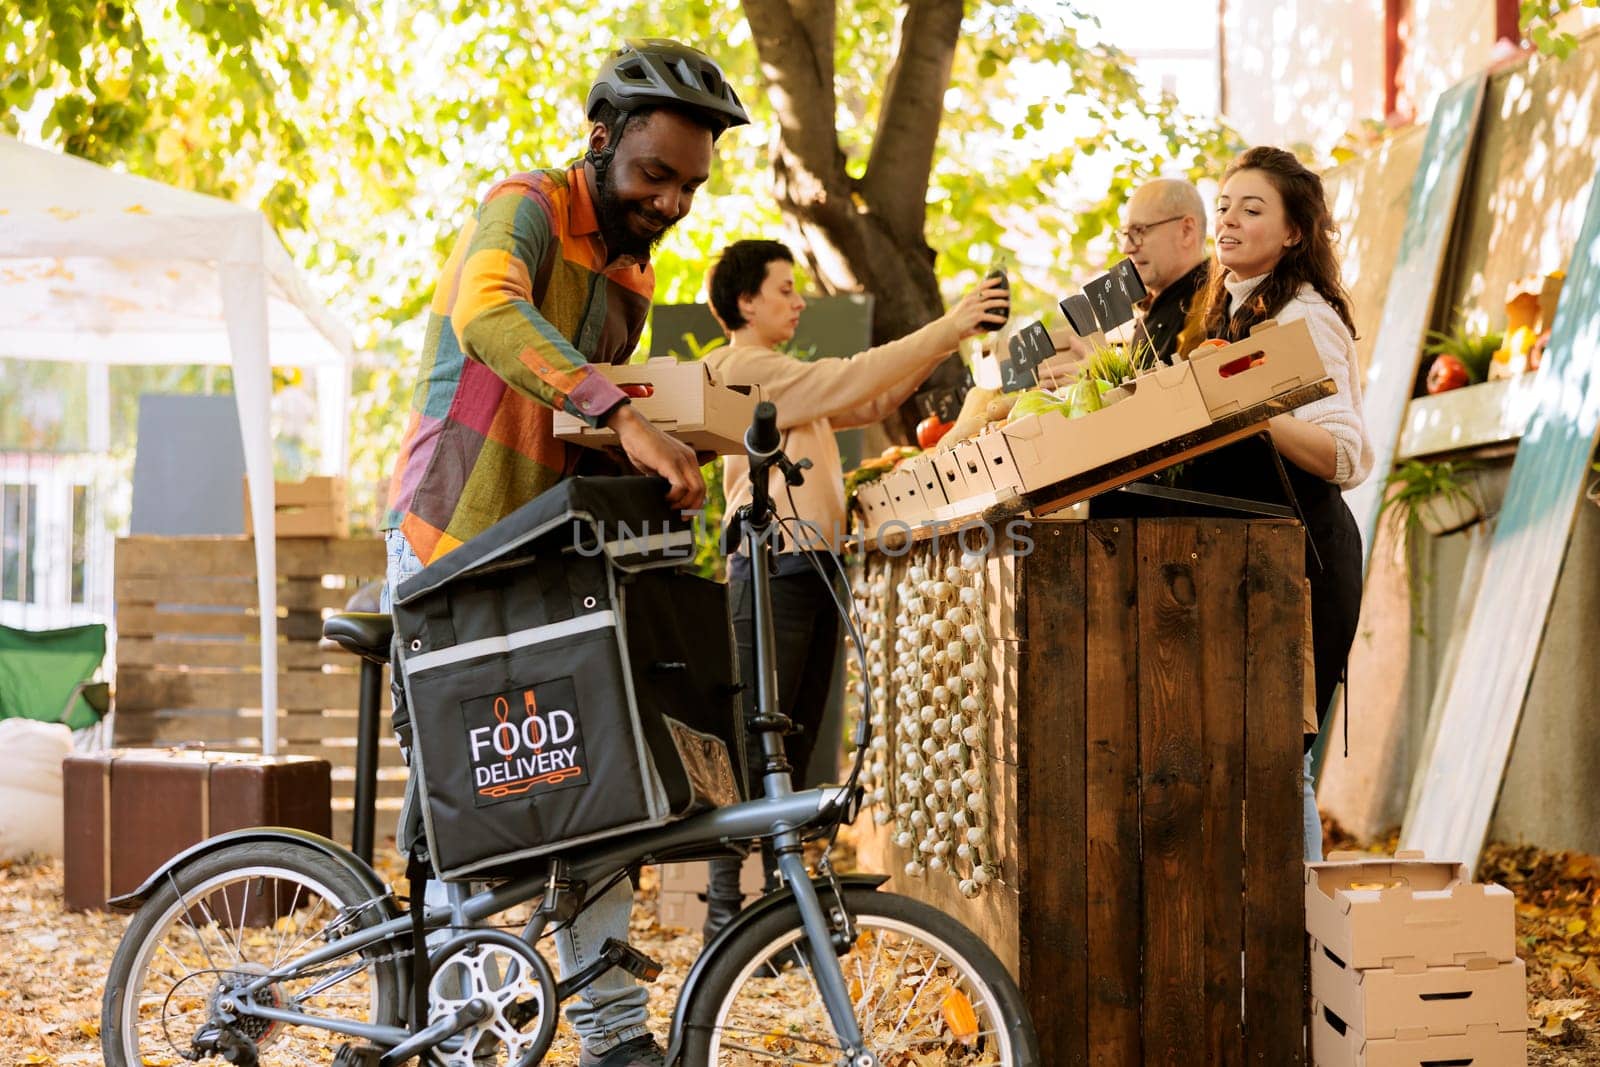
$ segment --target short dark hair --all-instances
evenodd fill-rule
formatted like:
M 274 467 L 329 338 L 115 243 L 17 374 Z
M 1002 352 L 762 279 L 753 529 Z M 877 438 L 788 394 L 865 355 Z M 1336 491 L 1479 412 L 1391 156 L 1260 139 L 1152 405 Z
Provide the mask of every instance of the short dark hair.
M 765 281 L 768 265 L 775 261 L 796 262 L 793 253 L 783 243 L 772 240 L 741 240 L 724 249 L 711 271 L 709 286 L 711 305 L 727 329 L 731 331 L 746 326 L 746 321 L 739 308 L 739 298 L 756 295 Z

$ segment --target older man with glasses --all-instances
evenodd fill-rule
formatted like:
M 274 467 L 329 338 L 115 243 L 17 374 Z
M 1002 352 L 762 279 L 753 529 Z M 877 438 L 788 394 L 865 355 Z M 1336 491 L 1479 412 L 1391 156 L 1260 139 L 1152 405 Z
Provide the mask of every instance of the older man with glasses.
M 1202 300 L 1209 277 L 1209 261 L 1206 254 L 1206 208 L 1197 187 L 1181 179 L 1156 179 L 1139 188 L 1125 206 L 1125 227 L 1116 231 L 1121 251 L 1131 259 L 1148 293 L 1134 327 L 1134 344 L 1151 349 L 1163 362 L 1172 362 L 1187 317 L 1197 299 Z M 1066 327 L 1050 331 L 1058 355 L 1041 367 L 1041 373 L 1070 376 L 1077 361 L 1089 354 L 1086 344 Z
M 1189 182 L 1178 179 L 1156 179 L 1137 190 L 1126 206 L 1126 226 L 1118 232 L 1121 249 L 1132 261 L 1149 294 L 1142 314 L 1135 327 L 1135 345 L 1148 345 L 1159 359 L 1171 362 L 1186 319 L 1197 298 L 1203 300 L 1210 266 L 1206 254 L 1206 209 L 1199 190 Z

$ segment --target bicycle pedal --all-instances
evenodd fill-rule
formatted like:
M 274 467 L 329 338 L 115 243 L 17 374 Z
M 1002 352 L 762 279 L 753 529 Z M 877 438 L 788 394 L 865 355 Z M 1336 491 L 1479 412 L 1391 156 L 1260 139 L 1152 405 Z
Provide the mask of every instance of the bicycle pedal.
M 381 1054 L 380 1050 L 370 1045 L 363 1044 L 357 1045 L 342 1043 L 337 1050 L 333 1062 L 333 1067 L 379 1067 Z
M 663 968 L 661 964 L 647 956 L 631 945 L 613 938 L 606 941 L 605 954 L 612 959 L 613 963 L 640 981 L 653 982 L 660 976 Z

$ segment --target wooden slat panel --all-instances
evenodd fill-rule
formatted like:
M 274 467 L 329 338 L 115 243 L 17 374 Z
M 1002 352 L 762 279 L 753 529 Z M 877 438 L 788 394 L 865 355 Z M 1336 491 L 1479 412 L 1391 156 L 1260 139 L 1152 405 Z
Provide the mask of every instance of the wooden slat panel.
M 254 637 L 259 635 L 259 618 L 255 613 L 221 611 L 207 612 L 172 610 L 148 605 L 130 604 L 117 606 L 116 618 L 118 633 L 133 636 L 221 636 Z M 279 638 L 312 642 L 320 641 L 322 632 L 321 618 L 315 613 L 291 612 L 278 619 L 277 630 Z
M 1070 1065 L 1087 1063 L 1087 1044 L 1082 1022 L 1088 1010 L 1085 770 L 1084 760 L 1085 580 L 1085 535 L 1082 525 L 1054 523 L 1034 527 L 1035 551 L 1018 562 L 1018 615 L 1026 630 L 1021 657 L 1018 702 L 1018 751 L 1027 753 L 1028 767 L 1018 780 L 1021 911 L 1021 986 L 1039 1033 L 1043 1063 Z
M 187 640 L 178 638 L 119 635 L 115 647 L 116 661 L 120 667 L 186 666 L 195 668 L 218 667 L 259 668 L 261 658 L 259 642 L 251 640 Z M 302 641 L 279 641 L 278 662 L 282 669 L 305 669 L 329 667 L 338 672 L 358 673 L 360 662 L 357 657 L 342 650 L 321 648 L 318 644 Z
M 1246 633 L 1246 522 L 1197 521 L 1199 562 L 1203 577 L 1198 587 L 1198 624 L 1202 637 L 1201 684 L 1192 696 L 1201 706 L 1203 752 L 1205 761 L 1203 784 L 1203 852 L 1207 864 L 1204 882 L 1204 934 L 1207 1065 L 1233 1067 L 1242 1063 L 1241 969 L 1244 880 L 1243 866 L 1245 657 L 1238 636 Z
M 119 635 L 146 636 L 163 634 L 178 635 L 206 635 L 248 637 L 259 635 L 260 623 L 256 614 L 241 612 L 212 612 L 208 613 L 173 611 L 142 604 L 117 605 L 116 622 Z
M 1304 1062 L 1303 1043 L 1305 941 L 1302 884 L 1298 878 L 1303 857 L 1302 802 L 1298 771 L 1302 753 L 1301 722 L 1304 703 L 1304 536 L 1297 525 L 1254 523 L 1248 530 L 1248 626 L 1246 639 L 1245 786 L 1246 820 L 1244 930 L 1244 1005 L 1246 1062 L 1294 1067 Z
M 127 667 L 118 672 L 116 691 L 118 710 L 136 713 L 143 709 L 220 708 L 248 708 L 260 702 L 260 673 L 239 671 L 178 671 L 159 668 Z M 349 709 L 358 706 L 359 696 L 356 674 L 290 670 L 279 672 L 279 702 L 284 707 L 300 709 Z M 379 695 L 387 708 L 389 692 L 384 686 Z
M 118 576 L 184 577 L 255 576 L 254 542 L 243 537 L 172 537 L 138 536 L 117 539 L 115 561 Z M 386 564 L 383 540 L 373 537 L 343 539 L 279 539 L 276 546 L 277 568 L 280 576 L 315 576 L 335 574 L 382 577 Z
M 1199 693 L 1203 658 L 1198 607 L 1199 545 L 1193 523 L 1142 522 L 1137 525 L 1139 565 L 1139 609 L 1140 759 L 1143 797 L 1142 826 L 1144 873 L 1144 1056 L 1148 1063 L 1194 1063 L 1204 1022 L 1204 883 L 1208 866 L 1203 850 L 1203 763 Z
M 280 753 L 292 755 L 308 755 L 326 759 L 336 767 L 354 767 L 356 756 L 355 744 L 343 745 L 333 743 L 336 739 L 329 739 L 320 743 L 308 742 L 279 743 L 278 749 Z M 380 742 L 378 763 L 380 770 L 405 768 L 405 765 L 398 744 L 391 740 L 384 740 Z
M 242 742 L 259 743 L 262 726 L 260 714 L 220 710 L 216 711 L 150 711 L 135 713 L 117 711 L 115 736 L 116 744 L 175 744 L 185 742 L 227 743 Z M 279 721 L 281 730 L 293 729 L 286 740 L 319 740 L 325 738 L 355 738 L 357 726 L 355 712 L 317 716 L 295 716 L 292 725 L 281 715 Z
M 1460 667 L 1449 681 L 1432 747 L 1418 766 L 1422 782 L 1419 798 L 1407 814 L 1402 840 L 1407 848 L 1423 848 L 1430 857 L 1459 859 L 1475 865 L 1487 831 L 1546 626 L 1600 426 L 1600 260 L 1600 180 L 1594 180 L 1575 257 L 1565 283 L 1544 362 L 1537 374 L 1538 405 L 1513 464 L 1505 499 L 1490 542 L 1482 583 L 1461 646 Z
M 1346 496 L 1370 552 L 1385 481 L 1396 450 L 1405 409 L 1413 393 L 1424 333 L 1434 320 L 1433 301 L 1457 212 L 1457 205 L 1478 129 L 1485 84 L 1485 75 L 1479 72 L 1444 93 L 1436 104 L 1414 180 L 1400 248 L 1389 284 L 1364 392 L 1365 417 L 1375 456 L 1374 475 Z
M 142 604 L 224 606 L 251 609 L 257 605 L 257 588 L 254 577 L 213 579 L 189 578 L 120 577 L 115 582 L 115 598 L 118 605 Z M 279 607 L 289 609 L 342 609 L 357 588 L 325 588 L 316 580 L 280 581 L 278 592 Z
M 1140 1064 L 1142 1056 L 1140 943 L 1142 932 L 1142 892 L 1140 862 L 1138 701 L 1137 548 L 1133 521 L 1089 523 L 1086 542 L 1086 696 L 1087 942 L 1089 998 L 1086 1032 L 1090 1063 L 1112 1067 Z

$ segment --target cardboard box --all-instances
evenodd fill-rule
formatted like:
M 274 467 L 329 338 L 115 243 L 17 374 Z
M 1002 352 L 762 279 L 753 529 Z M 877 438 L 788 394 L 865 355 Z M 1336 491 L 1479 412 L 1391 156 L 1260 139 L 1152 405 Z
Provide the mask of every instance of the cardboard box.
M 275 481 L 274 532 L 277 538 L 347 538 L 349 534 L 349 515 L 345 480 L 340 477 L 310 477 L 300 482 Z M 248 478 L 243 482 L 244 516 L 244 536 L 254 537 Z
M 1471 1027 L 1488 1024 L 1503 1032 L 1527 1028 L 1526 966 L 1521 958 L 1505 964 L 1483 956 L 1462 965 L 1424 967 L 1411 960 L 1397 968 L 1358 970 L 1346 967 L 1320 944 L 1312 942 L 1311 989 L 1315 999 L 1338 1016 L 1353 1031 L 1370 1040 L 1396 1037 L 1403 1032 L 1422 1030 L 1434 1035 L 1463 1035 Z
M 1029 416 L 1005 426 L 999 433 L 979 436 L 983 468 L 993 486 L 1023 492 L 1041 488 L 1207 426 L 1210 422 L 1190 363 L 1183 363 L 1138 377 L 1132 396 L 1098 411 L 1071 420 L 1058 411 Z
M 157 749 L 127 749 L 68 756 L 63 762 L 64 856 L 65 907 L 72 910 L 103 908 L 109 898 L 133 891 L 164 862 L 191 845 L 225 831 L 261 825 L 297 827 L 326 836 L 331 833 L 331 770 L 328 761 L 301 756 L 265 757 L 253 754 Z
M 1311 1028 L 1311 1050 L 1313 1067 L 1495 1067 L 1526 1067 L 1526 1030 L 1501 1031 L 1489 1024 L 1470 1027 L 1463 1035 L 1434 1035 L 1426 1031 L 1405 1033 L 1394 1038 L 1379 1039 L 1364 1037 L 1319 1002 L 1314 1001 Z
M 892 505 L 895 518 L 914 527 L 930 519 L 932 511 L 927 502 L 919 477 L 910 469 L 909 462 L 885 476 L 884 480 Z
M 1255 405 L 1297 388 L 1326 378 L 1327 374 L 1312 342 L 1308 326 L 1304 320 L 1296 320 L 1280 326 L 1274 319 L 1256 325 L 1248 338 L 1222 348 L 1206 349 L 1189 360 L 1210 418 L 1217 419 Z
M 977 491 L 968 487 L 965 466 L 957 457 L 954 446 L 934 452 L 932 461 L 935 471 L 941 481 L 943 493 L 948 504 L 952 504 L 973 495 L 977 495 Z M 987 485 L 985 491 L 992 489 L 992 485 Z
M 876 480 L 858 488 L 854 496 L 863 518 L 863 528 L 870 533 L 894 517 L 894 511 L 885 481 L 887 476 L 881 476 Z
M 640 364 L 596 365 L 595 370 L 616 385 L 650 391 L 648 395 L 634 397 L 631 402 L 635 410 L 667 434 L 701 452 L 744 454 L 744 437 L 762 393 L 759 386 L 727 386 L 718 380 L 707 363 L 679 361 L 671 357 L 660 357 Z M 554 415 L 554 434 L 557 438 L 587 447 L 610 447 L 618 444 L 615 432 L 603 427 L 591 427 L 580 418 L 559 410 Z
M 1475 958 L 1487 958 L 1506 963 L 1514 962 L 1514 897 L 1500 885 L 1472 884 L 1462 863 L 1424 861 L 1415 852 L 1377 858 L 1336 853 L 1330 861 L 1305 865 L 1306 924 L 1311 936 L 1348 967 L 1358 970 L 1389 968 L 1411 959 L 1426 967 L 1462 965 Z
M 932 512 L 946 505 L 948 501 L 943 484 L 943 478 L 935 466 L 933 453 L 926 452 L 910 459 L 906 464 L 917 483 L 924 505 Z
M 663 864 L 659 868 L 660 880 L 656 903 L 656 921 L 660 925 L 699 931 L 704 924 L 707 907 L 704 897 L 708 882 L 708 864 L 703 861 L 685 863 Z M 740 887 L 747 903 L 762 894 L 764 889 L 764 872 L 759 849 L 747 856 L 741 868 Z
M 697 931 L 703 928 L 707 914 L 707 904 L 703 899 L 703 885 L 699 894 L 680 891 L 662 891 L 658 893 L 656 904 L 656 922 L 661 926 Z

